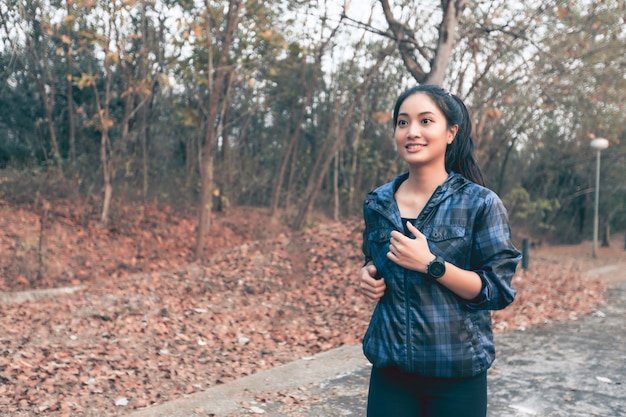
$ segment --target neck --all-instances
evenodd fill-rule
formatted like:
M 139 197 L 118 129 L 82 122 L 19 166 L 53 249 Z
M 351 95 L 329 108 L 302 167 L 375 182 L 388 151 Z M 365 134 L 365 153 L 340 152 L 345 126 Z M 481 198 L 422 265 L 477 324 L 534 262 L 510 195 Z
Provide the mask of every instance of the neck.
M 436 167 L 431 168 L 427 167 L 420 167 L 418 168 L 410 167 L 409 172 L 409 176 L 406 182 L 410 189 L 418 193 L 425 193 L 429 195 L 439 186 L 445 182 L 448 176 L 448 174 L 444 167 Z

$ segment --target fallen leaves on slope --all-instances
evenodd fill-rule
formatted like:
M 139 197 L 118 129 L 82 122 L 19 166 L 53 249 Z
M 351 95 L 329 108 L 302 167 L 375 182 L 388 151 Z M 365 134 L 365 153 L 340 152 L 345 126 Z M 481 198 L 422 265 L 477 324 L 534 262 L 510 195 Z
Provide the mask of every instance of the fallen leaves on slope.
M 240 212 L 213 223 L 212 256 L 202 264 L 189 263 L 194 223 L 159 212 L 127 232 L 83 230 L 71 222 L 56 222 L 46 234 L 47 276 L 38 282 L 44 286 L 87 284 L 85 289 L 72 295 L 0 306 L 0 408 L 10 415 L 81 416 L 116 416 L 144 406 L 160 403 L 306 356 L 347 344 L 359 344 L 366 328 L 373 306 L 360 295 L 356 280 L 360 262 L 360 221 L 323 223 L 301 232 L 291 233 L 275 225 L 268 230 L 251 230 L 271 223 L 257 212 Z M 601 299 L 604 284 L 597 278 L 585 276 L 577 262 L 556 264 L 538 258 L 534 267 L 513 279 L 519 293 L 513 306 L 493 314 L 497 331 L 521 329 L 550 320 L 561 320 L 590 311 Z M 37 233 L 37 217 L 25 211 L 18 211 L 1 242 L 3 253 L 27 255 L 33 251 L 26 232 Z M 3 255 L 1 263 L 7 289 L 23 288 L 24 283 L 8 281 L 21 265 Z

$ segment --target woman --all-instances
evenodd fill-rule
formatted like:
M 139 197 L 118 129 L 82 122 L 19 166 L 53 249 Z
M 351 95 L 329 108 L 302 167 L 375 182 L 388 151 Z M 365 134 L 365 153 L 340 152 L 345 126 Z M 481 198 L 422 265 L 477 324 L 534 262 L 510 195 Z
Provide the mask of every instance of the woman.
M 400 157 L 408 163 L 408 172 L 368 194 L 364 204 L 365 225 L 363 246 L 366 262 L 360 273 L 360 284 L 365 295 L 373 301 L 378 301 L 363 341 L 364 353 L 373 365 L 370 381 L 367 412 L 369 417 L 388 416 L 485 417 L 487 407 L 487 370 L 495 358 L 490 311 L 504 308 L 513 301 L 516 292 L 510 284 L 521 256 L 511 242 L 510 229 L 505 208 L 496 194 L 485 187 L 481 172 L 474 158 L 470 119 L 466 107 L 461 100 L 436 85 L 419 85 L 405 92 L 398 99 L 393 112 L 394 137 Z

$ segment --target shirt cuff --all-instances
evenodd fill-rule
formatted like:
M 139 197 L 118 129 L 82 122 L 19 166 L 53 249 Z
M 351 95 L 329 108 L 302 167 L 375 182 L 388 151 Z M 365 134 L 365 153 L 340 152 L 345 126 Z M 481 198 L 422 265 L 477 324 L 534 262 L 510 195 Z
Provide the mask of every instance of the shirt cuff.
M 483 305 L 487 303 L 491 295 L 491 291 L 489 286 L 486 280 L 481 276 L 482 287 L 478 295 L 470 300 L 466 301 L 466 306 L 471 309 L 475 309 L 478 310 Z

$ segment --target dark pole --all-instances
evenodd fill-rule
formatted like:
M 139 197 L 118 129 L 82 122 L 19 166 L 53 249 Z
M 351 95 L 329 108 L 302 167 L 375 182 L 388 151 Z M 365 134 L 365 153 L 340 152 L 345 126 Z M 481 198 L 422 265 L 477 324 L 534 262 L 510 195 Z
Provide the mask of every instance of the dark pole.
M 529 261 L 529 239 L 525 238 L 524 238 L 522 242 L 522 267 L 524 270 L 528 269 Z

